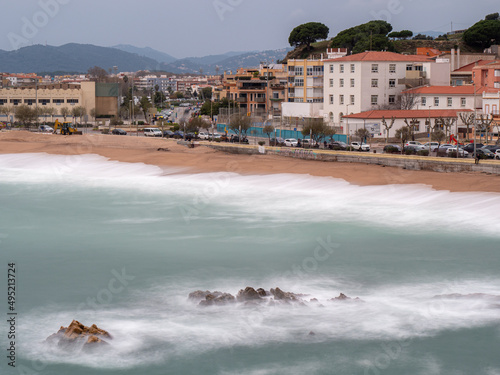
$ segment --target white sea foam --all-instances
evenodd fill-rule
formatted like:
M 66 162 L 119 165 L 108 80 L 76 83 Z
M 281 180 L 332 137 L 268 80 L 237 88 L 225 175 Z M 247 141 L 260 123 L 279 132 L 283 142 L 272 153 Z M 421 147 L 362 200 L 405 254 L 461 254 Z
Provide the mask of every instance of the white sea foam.
M 178 169 L 165 169 L 139 163 L 123 163 L 109 160 L 97 155 L 66 156 L 41 154 L 0 155 L 0 181 L 4 183 L 51 184 L 64 184 L 94 188 L 108 188 L 117 191 L 124 189 L 152 193 L 159 197 L 186 197 L 188 202 L 179 206 L 179 214 L 188 221 L 207 216 L 222 219 L 229 217 L 249 223 L 257 222 L 263 217 L 279 222 L 357 222 L 396 228 L 411 228 L 412 232 L 446 229 L 460 234 L 479 233 L 500 236 L 500 193 L 451 193 L 447 191 L 436 191 L 425 185 L 355 186 L 340 179 L 290 174 L 255 176 L 244 176 L 232 173 L 178 174 Z

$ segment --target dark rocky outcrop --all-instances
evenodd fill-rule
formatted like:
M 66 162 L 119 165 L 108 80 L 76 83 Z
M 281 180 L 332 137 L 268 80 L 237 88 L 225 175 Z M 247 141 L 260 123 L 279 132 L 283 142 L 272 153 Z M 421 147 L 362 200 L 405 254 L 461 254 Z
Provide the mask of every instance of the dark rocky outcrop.
M 259 300 L 262 298 L 260 294 L 254 288 L 250 287 L 246 287 L 244 290 L 240 290 L 237 295 L 236 297 L 238 302 L 244 302 L 248 301 Z
M 74 319 L 68 327 L 61 327 L 58 332 L 49 336 L 45 341 L 51 344 L 70 349 L 74 349 L 81 348 L 79 349 L 89 350 L 94 348 L 108 345 L 104 338 L 109 340 L 113 338 L 108 332 L 98 327 L 94 323 L 92 326 L 88 327 L 77 321 Z

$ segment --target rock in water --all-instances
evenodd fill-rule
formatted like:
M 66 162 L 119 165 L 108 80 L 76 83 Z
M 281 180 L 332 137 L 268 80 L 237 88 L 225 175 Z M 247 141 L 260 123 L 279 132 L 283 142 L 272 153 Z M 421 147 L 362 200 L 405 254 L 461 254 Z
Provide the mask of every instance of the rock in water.
M 243 302 L 255 300 L 260 300 L 261 298 L 260 294 L 253 288 L 251 287 L 246 287 L 245 290 L 240 290 L 238 293 L 237 297 L 236 297 L 239 302 Z
M 112 336 L 106 331 L 97 327 L 94 323 L 92 326 L 88 327 L 77 321 L 74 319 L 68 327 L 61 327 L 58 332 L 48 337 L 46 341 L 53 344 L 70 349 L 81 348 L 86 349 L 109 344 L 105 341 L 102 338 L 112 339 Z

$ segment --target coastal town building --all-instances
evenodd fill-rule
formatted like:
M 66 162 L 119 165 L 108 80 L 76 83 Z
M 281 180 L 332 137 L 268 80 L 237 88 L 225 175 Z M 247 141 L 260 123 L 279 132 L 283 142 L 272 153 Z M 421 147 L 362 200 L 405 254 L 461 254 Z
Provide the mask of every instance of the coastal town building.
M 9 87 L 0 89 L 0 106 L 10 106 L 13 115 L 16 106 L 25 105 L 32 107 L 45 108 L 55 108 L 57 117 L 61 115 L 61 108 L 66 108 L 71 109 L 76 106 L 81 106 L 85 108 L 87 114 L 90 114 L 94 108 L 98 116 L 115 116 L 118 112 L 118 84 L 110 83 L 98 83 L 90 81 L 70 84 L 62 83 L 33 85 L 18 87 Z
M 324 61 L 325 80 L 324 91 L 324 115 L 332 126 L 340 126 L 344 115 L 348 113 L 358 113 L 370 110 L 389 107 L 396 108 L 402 91 L 424 85 L 433 85 L 442 86 L 449 85 L 450 79 L 450 64 L 448 60 L 430 58 L 426 56 L 410 55 L 403 55 L 391 52 L 379 52 L 369 51 L 334 59 Z
M 469 109 L 473 110 L 481 107 L 483 89 L 480 87 L 475 87 L 471 85 L 464 86 L 425 86 L 403 91 L 402 94 L 405 94 L 412 98 L 414 105 L 413 109 L 423 109 L 427 108 L 438 109 Z

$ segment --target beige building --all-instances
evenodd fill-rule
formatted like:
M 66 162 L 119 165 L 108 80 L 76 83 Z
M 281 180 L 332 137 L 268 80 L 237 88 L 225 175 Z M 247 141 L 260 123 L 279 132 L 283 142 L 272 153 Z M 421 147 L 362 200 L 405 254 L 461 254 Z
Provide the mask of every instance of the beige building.
M 67 108 L 71 110 L 77 106 L 81 106 L 86 109 L 86 113 L 90 115 L 92 109 L 96 109 L 97 116 L 113 116 L 118 114 L 118 85 L 114 83 L 99 83 L 88 81 L 75 84 L 42 84 L 34 86 L 14 87 L 4 88 L 0 89 L 0 106 L 10 106 L 14 108 L 20 105 L 26 105 L 34 107 L 49 108 L 55 108 L 57 111 L 57 115 L 61 115 L 61 108 Z

